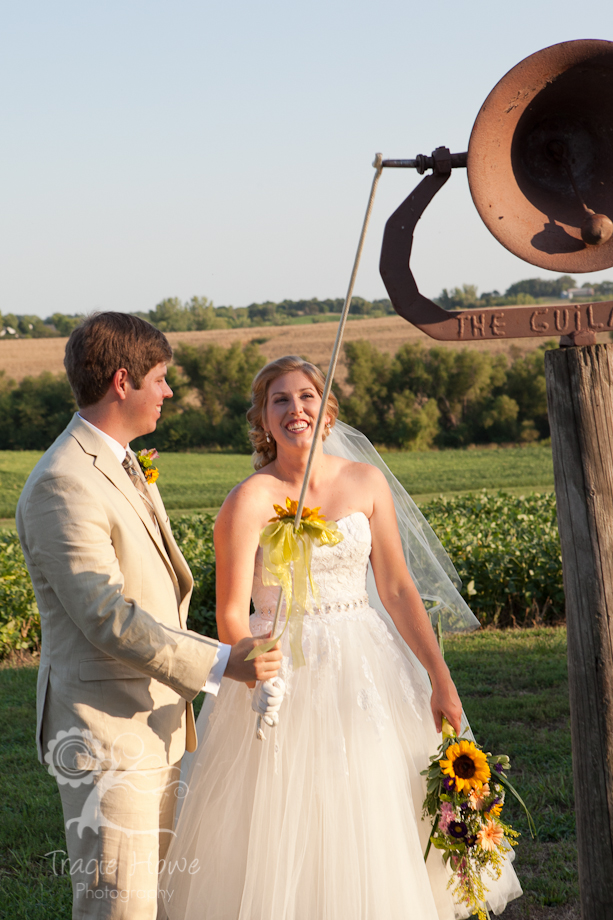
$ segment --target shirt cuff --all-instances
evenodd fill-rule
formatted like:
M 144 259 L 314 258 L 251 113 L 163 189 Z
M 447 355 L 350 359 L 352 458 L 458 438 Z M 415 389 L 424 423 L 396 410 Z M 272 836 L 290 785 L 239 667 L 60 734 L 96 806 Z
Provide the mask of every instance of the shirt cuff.
M 232 645 L 219 643 L 214 663 L 210 671 L 206 682 L 202 688 L 204 692 L 212 694 L 216 696 L 219 692 L 221 681 L 227 665 Z

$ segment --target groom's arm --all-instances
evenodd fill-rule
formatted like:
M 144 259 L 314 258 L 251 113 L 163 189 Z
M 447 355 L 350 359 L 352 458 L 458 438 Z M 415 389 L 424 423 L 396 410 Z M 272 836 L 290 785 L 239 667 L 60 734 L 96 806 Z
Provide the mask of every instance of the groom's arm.
M 144 675 L 167 684 L 188 701 L 200 691 L 214 663 L 219 644 L 216 640 L 160 622 L 132 599 L 125 596 L 125 581 L 111 537 L 111 529 L 107 515 L 93 488 L 81 480 L 70 477 L 48 476 L 39 480 L 29 492 L 18 513 L 18 528 L 41 610 L 51 610 L 60 606 L 93 645 L 101 651 L 127 664 Z

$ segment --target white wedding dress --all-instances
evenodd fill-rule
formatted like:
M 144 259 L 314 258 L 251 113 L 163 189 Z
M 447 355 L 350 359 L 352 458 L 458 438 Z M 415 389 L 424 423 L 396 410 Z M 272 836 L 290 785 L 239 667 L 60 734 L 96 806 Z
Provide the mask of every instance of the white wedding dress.
M 319 607 L 304 617 L 303 644 L 306 666 L 293 671 L 285 634 L 283 677 L 288 685 L 277 728 L 265 728 L 266 741 L 256 740 L 250 690 L 233 680 L 224 680 L 217 700 L 208 697 L 199 719 L 200 744 L 189 765 L 188 788 L 160 883 L 169 920 L 451 920 L 468 915 L 454 907 L 447 885 L 449 876 L 437 851 L 432 849 L 426 866 L 423 855 L 431 826 L 420 818 L 425 779 L 420 774 L 440 743 L 429 706 L 430 688 L 426 672 L 403 642 L 369 604 L 366 585 L 371 543 L 369 521 L 360 511 L 338 521 L 344 540 L 334 547 L 314 547 L 311 572 L 320 592 Z M 262 550 L 258 550 L 254 575 L 252 633 L 269 633 L 279 589 L 262 586 Z M 497 912 L 522 892 L 509 862 L 500 881 L 491 884 L 490 908 Z

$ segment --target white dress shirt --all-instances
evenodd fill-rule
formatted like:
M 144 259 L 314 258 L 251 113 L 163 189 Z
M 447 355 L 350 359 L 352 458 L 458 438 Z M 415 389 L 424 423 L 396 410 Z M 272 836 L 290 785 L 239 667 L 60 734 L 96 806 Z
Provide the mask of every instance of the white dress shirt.
M 231 649 L 229 644 L 219 643 L 214 663 L 210 671 L 206 682 L 202 689 L 207 693 L 210 693 L 216 696 L 219 691 L 222 678 L 226 669 Z M 128 452 L 129 445 L 125 446 L 122 445 L 104 431 L 98 428 L 85 419 L 79 413 L 79 418 L 87 425 L 94 430 L 99 437 L 106 443 L 116 457 L 119 463 L 122 464 Z

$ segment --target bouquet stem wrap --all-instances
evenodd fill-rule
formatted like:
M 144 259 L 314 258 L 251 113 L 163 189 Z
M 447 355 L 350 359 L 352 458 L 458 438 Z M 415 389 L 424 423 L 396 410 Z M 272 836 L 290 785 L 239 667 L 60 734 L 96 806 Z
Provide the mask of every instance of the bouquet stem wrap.
M 312 545 L 323 545 L 334 546 L 344 539 L 335 521 L 328 521 L 318 513 L 320 509 L 303 508 L 301 521 L 296 529 L 295 518 L 298 502 L 287 498 L 285 507 L 274 504 L 276 515 L 261 532 L 259 543 L 263 550 L 263 585 L 280 585 L 286 605 L 286 623 L 281 633 L 253 650 L 247 658 L 252 658 L 273 648 L 289 625 L 290 644 L 294 669 L 305 664 L 302 648 L 302 632 L 304 613 L 312 611 L 311 597 L 317 605 L 319 598 L 318 588 L 311 576 Z

